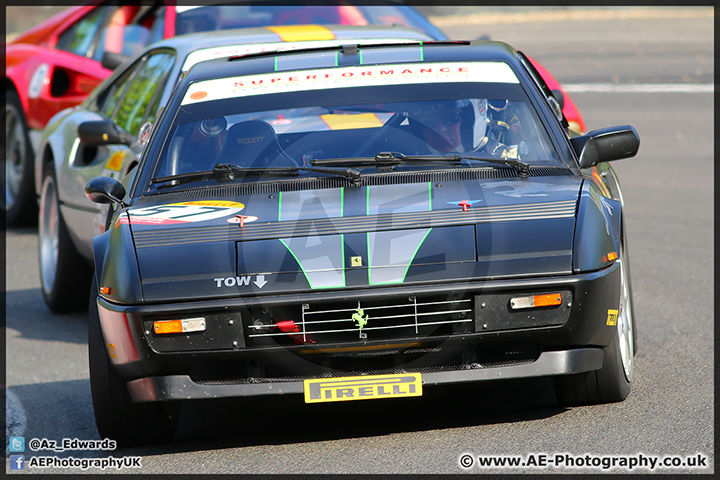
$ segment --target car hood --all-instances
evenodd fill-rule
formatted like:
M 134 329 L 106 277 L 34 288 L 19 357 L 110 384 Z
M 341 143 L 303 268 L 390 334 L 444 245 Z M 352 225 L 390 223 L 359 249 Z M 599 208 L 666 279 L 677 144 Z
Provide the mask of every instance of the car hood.
M 449 177 L 442 181 L 392 183 L 355 187 L 314 188 L 299 181 L 282 187 L 222 187 L 202 190 L 202 199 L 184 192 L 146 197 L 128 210 L 122 219 L 130 225 L 138 261 L 144 300 L 197 299 L 420 284 L 571 273 L 576 210 L 582 179 L 569 173 L 545 177 L 464 180 Z

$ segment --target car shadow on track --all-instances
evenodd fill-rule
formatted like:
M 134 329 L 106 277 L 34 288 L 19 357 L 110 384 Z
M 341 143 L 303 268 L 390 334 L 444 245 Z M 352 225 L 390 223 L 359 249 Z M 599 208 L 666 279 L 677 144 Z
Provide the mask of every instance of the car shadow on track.
M 81 312 L 62 314 L 52 312 L 48 309 L 43 301 L 41 290 L 39 288 L 25 290 L 9 291 L 5 293 L 6 306 L 5 327 L 19 332 L 22 338 L 56 342 L 65 342 L 81 344 L 87 344 L 87 312 Z
M 182 404 L 178 429 L 174 441 L 163 444 L 106 451 L 52 453 L 59 456 L 99 457 L 113 455 L 153 456 L 177 453 L 219 450 L 267 445 L 287 445 L 358 438 L 382 437 L 392 434 L 419 432 L 541 420 L 563 413 L 567 410 L 557 406 L 551 379 L 505 380 L 465 386 L 448 386 L 424 389 L 422 397 L 343 402 L 320 404 L 305 404 L 301 395 L 248 399 L 201 400 Z M 95 427 L 88 379 L 12 386 L 12 392 L 19 399 L 20 414 L 9 411 L 8 425 L 15 425 L 22 416 L 22 433 L 27 438 L 46 438 L 59 440 L 63 438 L 100 439 Z M 53 408 L 48 408 L 49 399 L 53 399 Z
M 327 403 L 321 404 L 305 404 L 301 395 L 291 395 L 250 400 L 216 400 L 189 402 L 183 404 L 177 433 L 173 443 L 151 447 L 127 449 L 129 453 L 143 455 L 234 448 L 262 445 L 276 445 L 337 440 L 343 439 L 382 436 L 390 434 L 530 421 L 551 417 L 567 410 L 557 406 L 551 379 L 519 379 L 464 386 L 448 386 L 425 389 L 422 397 Z

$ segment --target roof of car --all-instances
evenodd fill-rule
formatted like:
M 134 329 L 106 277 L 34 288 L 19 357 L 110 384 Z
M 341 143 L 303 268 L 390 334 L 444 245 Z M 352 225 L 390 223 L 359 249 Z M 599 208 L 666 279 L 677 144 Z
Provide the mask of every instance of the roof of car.
M 199 49 L 228 44 L 256 44 L 286 42 L 342 40 L 362 38 L 389 38 L 406 39 L 422 41 L 433 41 L 431 37 L 420 31 L 403 27 L 387 26 L 310 25 L 288 25 L 279 26 L 244 28 L 196 33 L 184 35 L 162 40 L 153 44 L 150 48 L 169 47 L 178 51 L 182 56 Z
M 493 41 L 460 42 L 454 41 L 429 42 L 389 45 L 365 45 L 360 48 L 365 55 L 360 56 L 354 49 L 335 46 L 303 50 L 293 50 L 225 58 L 201 62 L 191 68 L 182 82 L 187 83 L 203 80 L 294 69 L 328 68 L 327 59 L 320 52 L 337 52 L 344 57 L 333 66 L 343 66 L 391 63 L 441 62 L 464 61 L 501 61 L 509 63 L 516 63 L 515 49 L 506 43 Z M 279 63 L 290 67 L 280 68 Z

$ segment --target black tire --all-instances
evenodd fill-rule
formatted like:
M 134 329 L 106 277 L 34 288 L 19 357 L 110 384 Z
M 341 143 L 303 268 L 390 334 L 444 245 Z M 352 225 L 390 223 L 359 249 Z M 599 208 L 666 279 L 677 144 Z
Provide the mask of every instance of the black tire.
M 622 259 L 621 270 L 622 279 L 621 284 L 621 296 L 618 320 L 618 328 L 610 345 L 604 349 L 603 365 L 600 370 L 571 375 L 559 376 L 554 379 L 556 396 L 559 404 L 563 406 L 575 406 L 618 402 L 625 400 L 631 391 L 631 387 L 636 340 L 636 336 L 634 324 L 635 320 L 629 272 L 628 256 L 624 248 Z M 627 357 L 623 363 L 623 352 Z M 625 321 L 627 326 L 622 326 Z
M 631 385 L 625 376 L 620 358 L 617 334 L 611 344 L 604 349 L 603 368 L 599 370 L 577 374 L 555 377 L 555 390 L 558 403 L 562 406 L 576 406 L 609 403 L 623 401 L 630 393 Z
M 28 134 L 29 130 L 24 112 L 19 97 L 15 91 L 6 89 L 6 101 L 5 124 L 6 128 L 5 157 L 5 196 L 2 200 L 6 216 L 6 224 L 10 226 L 26 226 L 35 224 L 38 211 L 34 183 L 34 154 Z
M 177 426 L 179 404 L 167 405 L 155 402 L 143 403 L 133 403 L 124 380 L 119 375 L 109 359 L 100 323 L 97 306 L 97 285 L 93 282 L 89 303 L 88 336 L 88 354 L 92 402 L 97 429 L 101 438 L 114 439 L 120 447 L 159 443 L 172 440 Z
M 78 253 L 73 243 L 59 207 L 56 178 L 52 162 L 44 165 L 40 204 L 38 238 L 39 259 L 41 288 L 46 305 L 54 312 L 63 313 L 84 310 L 87 306 L 87 298 L 92 272 L 86 259 Z

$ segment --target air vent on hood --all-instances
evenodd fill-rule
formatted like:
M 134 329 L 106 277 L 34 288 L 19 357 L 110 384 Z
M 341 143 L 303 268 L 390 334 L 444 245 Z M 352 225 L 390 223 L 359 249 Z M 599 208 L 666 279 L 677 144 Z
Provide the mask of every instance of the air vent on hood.
M 230 196 L 243 196 L 257 194 L 269 194 L 281 191 L 285 192 L 336 188 L 347 187 L 351 184 L 349 180 L 337 177 L 325 177 L 321 178 L 295 179 L 287 179 L 217 186 L 205 187 L 165 193 L 158 193 L 141 197 L 136 205 L 142 204 L 144 200 L 156 202 L 160 200 L 164 202 L 187 201 Z M 428 182 L 448 182 L 470 180 L 480 180 L 514 178 L 520 178 L 519 172 L 512 168 L 459 168 L 450 170 L 419 172 L 400 172 L 365 174 L 357 186 L 367 186 L 405 184 Z M 569 176 L 574 175 L 570 169 L 563 167 L 531 167 L 529 177 L 538 177 Z

